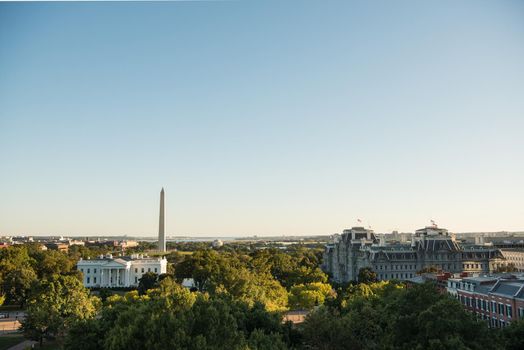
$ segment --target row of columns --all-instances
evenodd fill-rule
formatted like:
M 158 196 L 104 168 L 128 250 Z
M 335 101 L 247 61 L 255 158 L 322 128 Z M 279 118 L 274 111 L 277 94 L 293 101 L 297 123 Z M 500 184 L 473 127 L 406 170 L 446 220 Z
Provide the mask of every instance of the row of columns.
M 100 285 L 104 286 L 115 287 L 126 287 L 130 285 L 130 279 L 129 281 L 130 275 L 128 269 L 110 268 L 101 268 L 101 278 Z M 123 276 L 121 280 L 121 270 Z

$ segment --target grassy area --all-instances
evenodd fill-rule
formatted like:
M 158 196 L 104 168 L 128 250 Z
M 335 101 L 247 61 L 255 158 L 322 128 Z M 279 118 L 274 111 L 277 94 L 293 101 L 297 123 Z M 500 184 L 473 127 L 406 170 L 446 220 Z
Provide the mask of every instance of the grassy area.
M 0 336 L 0 350 L 4 350 L 9 348 L 25 340 L 21 335 L 13 335 L 3 336 L 4 335 Z
M 51 350 L 61 350 L 62 348 L 61 344 L 55 341 L 49 341 L 43 343 L 42 347 L 39 346 L 39 344 L 35 344 L 35 345 L 34 349 Z M 27 349 L 29 350 L 29 349 L 33 350 L 30 348 Z
M 1 306 L 0 307 L 0 312 L 5 311 L 20 311 L 21 309 L 20 305 L 3 305 Z
M 195 252 L 189 251 L 180 251 L 178 252 L 182 255 L 191 255 Z
M 36 344 L 34 349 L 51 350 L 59 350 L 61 349 L 61 345 L 56 342 L 45 342 L 42 347 L 40 347 L 37 345 Z

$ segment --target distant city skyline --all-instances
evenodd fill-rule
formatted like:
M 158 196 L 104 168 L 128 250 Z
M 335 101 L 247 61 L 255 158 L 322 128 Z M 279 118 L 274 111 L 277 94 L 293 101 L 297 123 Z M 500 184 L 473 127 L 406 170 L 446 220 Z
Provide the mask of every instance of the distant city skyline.
M 414 1 L 158 2 L 0 3 L 0 234 L 151 235 L 158 235 L 158 192 L 165 187 L 165 231 L 167 235 L 225 236 L 333 234 L 358 223 L 380 232 L 412 232 L 434 221 L 451 232 L 524 231 L 524 136 L 524 1 L 465 1 Z

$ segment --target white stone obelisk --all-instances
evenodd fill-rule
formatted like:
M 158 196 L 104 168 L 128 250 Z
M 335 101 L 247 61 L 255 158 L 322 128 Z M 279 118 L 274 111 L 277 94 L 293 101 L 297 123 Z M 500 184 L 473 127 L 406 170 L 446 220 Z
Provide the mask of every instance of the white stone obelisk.
M 166 252 L 166 241 L 165 236 L 164 215 L 164 189 L 162 188 L 160 195 L 160 204 L 159 225 L 158 246 L 158 250 L 161 252 Z

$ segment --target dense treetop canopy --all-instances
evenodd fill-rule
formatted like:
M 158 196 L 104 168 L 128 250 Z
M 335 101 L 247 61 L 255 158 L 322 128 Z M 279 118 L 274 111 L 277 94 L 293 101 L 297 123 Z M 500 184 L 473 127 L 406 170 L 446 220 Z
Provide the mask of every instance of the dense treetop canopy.
M 169 263 L 168 274 L 158 276 L 153 273 L 144 274 L 137 289 L 128 291 L 88 290 L 82 286 L 80 272 L 74 268 L 79 257 L 96 255 L 98 251 L 83 247 L 71 249 L 69 253 L 39 250 L 35 245 L 9 247 L 0 251 L 0 302 L 22 305 L 28 315 L 23 324 L 23 331 L 28 338 L 38 340 L 57 339 L 64 349 L 177 349 L 200 350 L 229 349 L 233 350 L 264 349 L 414 349 L 521 349 L 524 336 L 524 322 L 515 322 L 503 330 L 488 329 L 487 325 L 466 311 L 457 301 L 438 291 L 433 284 L 406 285 L 397 281 L 377 281 L 373 271 L 365 268 L 360 271 L 361 282 L 334 286 L 320 269 L 321 250 L 296 247 L 287 250 L 222 247 L 218 249 L 198 249 L 188 252 L 175 251 L 167 255 Z M 309 313 L 304 323 L 296 325 L 283 322 L 283 315 L 290 310 L 304 310 Z M 194 280 L 196 288 L 189 290 L 180 284 L 186 277 Z

